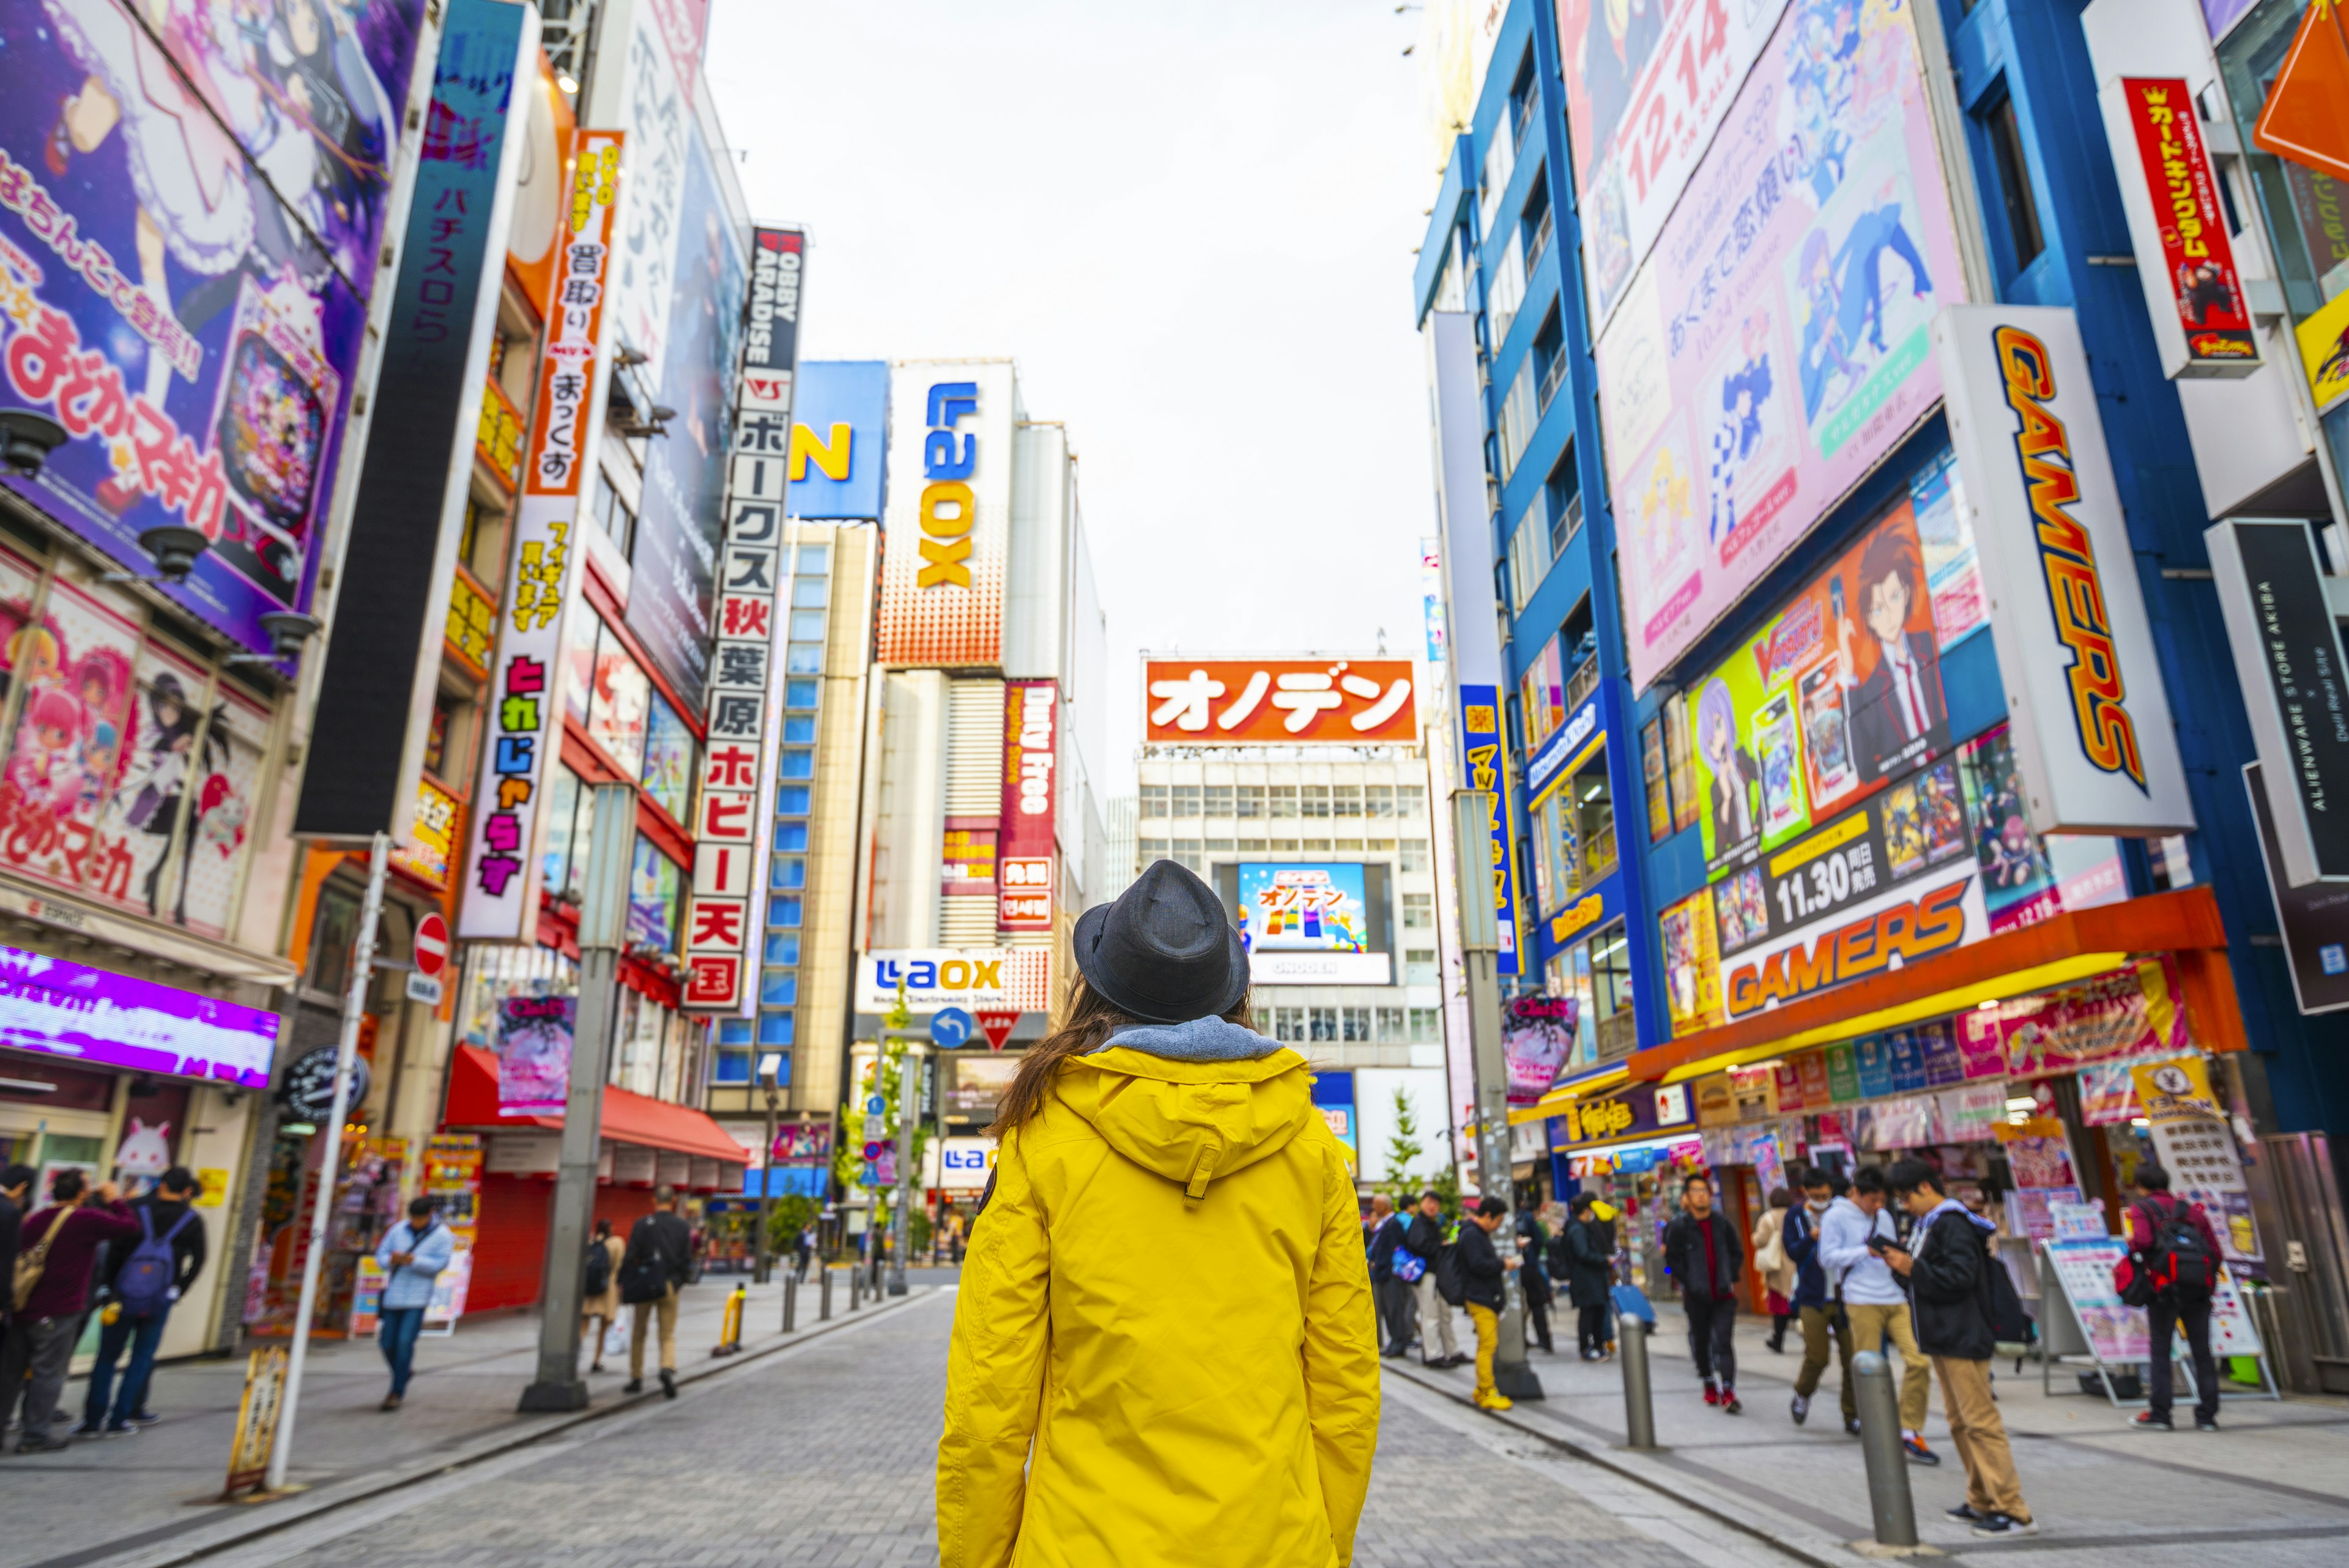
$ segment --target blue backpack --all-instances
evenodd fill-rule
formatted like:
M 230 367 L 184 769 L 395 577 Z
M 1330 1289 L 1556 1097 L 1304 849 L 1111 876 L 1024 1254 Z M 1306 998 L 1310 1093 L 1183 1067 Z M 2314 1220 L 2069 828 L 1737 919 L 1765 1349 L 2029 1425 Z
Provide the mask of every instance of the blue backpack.
M 177 1274 L 176 1261 L 171 1242 L 181 1229 L 195 1218 L 191 1209 L 181 1215 L 167 1233 L 159 1239 L 152 1231 L 152 1206 L 142 1205 L 139 1211 L 144 1238 L 124 1262 L 115 1279 L 113 1291 L 124 1312 L 135 1316 L 149 1316 L 169 1306 Z

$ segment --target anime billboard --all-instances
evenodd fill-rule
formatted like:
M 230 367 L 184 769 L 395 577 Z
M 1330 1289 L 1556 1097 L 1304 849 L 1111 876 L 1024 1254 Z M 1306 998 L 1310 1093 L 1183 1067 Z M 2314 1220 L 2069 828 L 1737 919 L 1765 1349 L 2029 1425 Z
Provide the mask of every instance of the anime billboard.
M 0 480 L 133 572 L 153 571 L 139 535 L 162 524 L 198 528 L 211 544 L 185 585 L 158 586 L 196 616 L 254 649 L 269 649 L 259 616 L 308 604 L 374 278 L 423 0 L 0 0 L 0 46 L 8 88 L 0 97 L 0 341 L 5 341 L 5 401 L 53 417 L 68 436 L 37 476 Z

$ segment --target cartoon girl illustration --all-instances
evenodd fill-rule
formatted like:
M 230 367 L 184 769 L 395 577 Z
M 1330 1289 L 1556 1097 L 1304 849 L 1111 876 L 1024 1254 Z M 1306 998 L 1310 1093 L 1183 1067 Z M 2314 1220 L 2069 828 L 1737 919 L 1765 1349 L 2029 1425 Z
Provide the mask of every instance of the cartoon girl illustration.
M 70 811 L 80 796 L 83 777 L 81 753 L 83 710 L 67 691 L 47 687 L 28 692 L 16 744 L 6 769 L 6 777 L 26 805 L 61 815 Z
M 1713 826 L 1713 853 L 1719 854 L 1748 842 L 1757 832 L 1751 793 L 1760 783 L 1761 774 L 1750 750 L 1739 745 L 1734 700 L 1725 682 L 1716 677 L 1706 683 L 1698 699 L 1699 749 L 1711 774 L 1711 808 Z

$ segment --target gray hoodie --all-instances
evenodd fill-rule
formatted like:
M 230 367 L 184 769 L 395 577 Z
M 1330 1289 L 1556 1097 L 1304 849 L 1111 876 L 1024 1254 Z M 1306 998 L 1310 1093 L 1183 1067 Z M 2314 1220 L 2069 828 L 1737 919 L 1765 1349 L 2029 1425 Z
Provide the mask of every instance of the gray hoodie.
M 1831 1297 L 1838 1295 L 1847 1304 L 1903 1304 L 1908 1299 L 1887 1263 L 1866 1244 L 1871 1232 L 1890 1241 L 1898 1235 L 1889 1210 L 1878 1210 L 1872 1218 L 1847 1196 L 1836 1198 L 1820 1219 L 1818 1256 Z

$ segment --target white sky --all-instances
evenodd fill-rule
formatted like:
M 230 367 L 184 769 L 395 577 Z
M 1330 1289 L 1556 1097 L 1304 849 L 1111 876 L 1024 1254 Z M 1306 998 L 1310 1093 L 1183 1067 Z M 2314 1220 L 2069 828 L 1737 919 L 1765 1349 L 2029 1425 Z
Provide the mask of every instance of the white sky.
M 1395 656 L 1420 650 L 1417 539 L 1433 531 L 1426 388 L 1409 285 L 1436 178 L 1428 167 L 1413 43 L 1421 19 L 1384 0 L 718 0 L 706 64 L 755 218 L 812 231 L 802 358 L 1013 356 L 1030 417 L 1069 426 L 1108 632 L 1113 692 L 1103 759 L 1110 794 L 1130 789 L 1140 730 L 1139 650 L 1370 652 L 1381 628 Z

